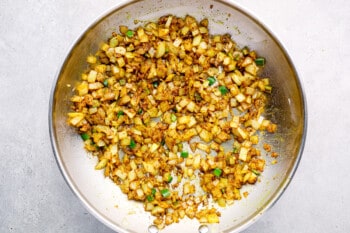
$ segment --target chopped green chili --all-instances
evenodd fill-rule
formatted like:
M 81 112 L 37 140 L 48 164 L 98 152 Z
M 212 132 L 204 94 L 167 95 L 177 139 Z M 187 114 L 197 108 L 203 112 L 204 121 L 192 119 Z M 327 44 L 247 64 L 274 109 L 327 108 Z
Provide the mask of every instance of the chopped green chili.
M 220 168 L 216 168 L 213 170 L 213 174 L 218 177 L 220 177 L 222 173 L 222 170 Z
M 223 96 L 224 95 L 227 94 L 229 92 L 227 88 L 224 86 L 219 86 L 219 90 Z
M 89 139 L 90 137 L 88 133 L 82 133 L 81 136 L 81 138 L 85 141 Z
M 143 113 L 143 109 L 141 107 L 138 111 L 138 114 L 142 114 Z
M 216 81 L 215 77 L 211 76 L 210 75 L 207 79 L 209 83 L 209 86 L 212 86 Z
M 235 147 L 233 149 L 233 153 L 239 153 L 239 148 Z
M 173 179 L 173 178 L 170 174 L 167 181 L 169 183 L 171 183 Z

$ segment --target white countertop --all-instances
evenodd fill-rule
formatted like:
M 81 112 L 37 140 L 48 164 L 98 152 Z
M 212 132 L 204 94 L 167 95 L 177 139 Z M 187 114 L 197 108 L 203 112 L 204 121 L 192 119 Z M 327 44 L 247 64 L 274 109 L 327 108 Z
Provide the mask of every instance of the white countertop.
M 0 3 L 0 88 L 0 160 L 0 232 L 71 232 L 104 233 L 113 232 L 89 214 L 70 190 L 59 171 L 51 149 L 48 126 L 49 97 L 55 75 L 74 40 L 85 30 L 90 23 L 111 7 L 125 1 L 101 0 L 55 1 L 25 0 L 21 1 L 3 0 Z M 257 222 L 244 232 L 275 233 L 303 232 L 308 233 L 350 232 L 350 184 L 348 180 L 350 159 L 350 68 L 350 2 L 345 0 L 332 1 L 328 0 L 315 1 L 307 0 L 286 1 L 272 0 L 236 0 L 239 4 L 250 11 L 277 35 L 288 51 L 297 68 L 306 93 L 308 108 L 308 134 L 305 149 L 298 169 L 289 187 L 277 203 Z

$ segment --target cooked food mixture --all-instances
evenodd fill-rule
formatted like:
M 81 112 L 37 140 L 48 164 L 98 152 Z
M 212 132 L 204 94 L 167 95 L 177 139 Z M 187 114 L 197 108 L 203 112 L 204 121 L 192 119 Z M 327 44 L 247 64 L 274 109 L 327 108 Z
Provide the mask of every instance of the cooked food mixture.
M 169 15 L 134 29 L 123 26 L 119 27 L 120 32 L 112 34 L 110 39 L 102 44 L 96 54 L 87 57 L 88 69 L 82 74 L 81 81 L 76 87 L 76 93 L 72 98 L 72 110 L 68 115 L 68 123 L 77 129 L 84 141 L 86 150 L 99 157 L 95 169 L 104 169 L 104 174 L 115 182 L 130 200 L 143 202 L 145 210 L 155 216 L 154 224 L 161 228 L 167 225 L 178 222 L 185 217 L 196 218 L 202 223 L 219 223 L 220 211 L 213 205 L 208 205 L 212 201 L 222 208 L 242 198 L 240 190 L 242 186 L 256 183 L 265 166 L 265 160 L 257 146 L 260 131 L 276 132 L 276 125 L 262 116 L 268 95 L 272 90 L 268 78 L 258 77 L 265 60 L 247 47 L 239 48 L 229 34 L 219 35 L 210 35 L 208 28 L 208 20 L 204 19 L 199 22 L 191 16 L 181 17 Z

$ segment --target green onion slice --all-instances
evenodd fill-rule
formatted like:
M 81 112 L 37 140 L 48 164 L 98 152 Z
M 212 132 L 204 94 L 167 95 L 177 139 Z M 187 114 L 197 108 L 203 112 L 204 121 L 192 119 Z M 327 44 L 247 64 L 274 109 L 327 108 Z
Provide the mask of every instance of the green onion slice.
M 265 58 L 261 57 L 257 58 L 255 60 L 256 65 L 259 66 L 264 66 L 266 62 L 265 63 Z
M 82 133 L 81 136 L 81 138 L 85 141 L 89 139 L 90 137 L 88 133 Z
M 161 145 L 164 146 L 165 145 L 165 141 L 164 137 L 161 141 Z
M 216 81 L 216 79 L 212 76 L 208 77 L 207 79 L 209 83 L 209 86 L 212 86 Z
M 170 192 L 168 189 L 164 189 L 160 191 L 161 195 L 165 198 L 169 197 L 171 193 Z
M 151 190 L 152 195 L 154 196 L 156 194 L 156 190 L 157 189 L 153 188 Z
M 175 114 L 171 114 L 171 121 L 174 122 L 178 119 L 177 118 Z
M 126 80 L 124 79 L 120 79 L 119 82 L 120 85 L 123 86 L 126 84 Z
M 154 196 L 152 195 L 147 195 L 146 197 L 149 202 L 152 202 L 154 200 Z
M 158 81 L 154 81 L 152 84 L 154 88 L 157 88 L 159 86 L 159 82 Z
M 123 115 L 124 115 L 124 112 L 121 110 L 120 109 L 117 113 L 117 118 L 118 118 Z
M 252 171 L 255 175 L 260 176 L 262 174 L 260 172 L 254 169 L 252 169 Z
M 242 50 L 243 55 L 248 55 L 249 53 L 249 48 L 245 46 Z
M 227 88 L 224 86 L 219 86 L 219 90 L 223 96 L 224 95 L 227 94 L 229 92 Z
M 182 158 L 187 158 L 189 155 L 190 154 L 186 151 L 182 151 L 180 154 Z
M 213 174 L 218 177 L 220 177 L 222 173 L 222 170 L 220 168 L 216 168 L 213 170 Z
M 134 33 L 132 30 L 128 30 L 126 33 L 126 36 L 130 38 L 133 37 Z
M 131 139 L 129 147 L 132 149 L 134 149 L 136 146 L 136 142 L 132 139 Z
M 106 79 L 103 81 L 103 85 L 106 87 L 108 87 L 108 79 Z

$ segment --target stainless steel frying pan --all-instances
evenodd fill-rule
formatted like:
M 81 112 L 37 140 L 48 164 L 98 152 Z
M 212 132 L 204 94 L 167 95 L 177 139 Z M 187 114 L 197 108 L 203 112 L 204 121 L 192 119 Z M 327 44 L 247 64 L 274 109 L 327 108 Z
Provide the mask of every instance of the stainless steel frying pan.
M 278 123 L 278 133 L 263 136 L 263 140 L 271 144 L 280 155 L 277 164 L 271 166 L 271 158 L 267 158 L 267 166 L 261 177 L 261 182 L 244 188 L 250 195 L 228 207 L 220 209 L 222 215 L 220 224 L 206 225 L 202 226 L 195 220 L 186 219 L 177 224 L 173 224 L 160 231 L 165 233 L 176 232 L 213 232 L 239 232 L 254 222 L 270 207 L 275 203 L 287 187 L 295 172 L 302 153 L 306 135 L 306 122 L 307 116 L 305 99 L 300 81 L 291 60 L 286 51 L 273 34 L 260 22 L 245 10 L 238 6 L 219 0 L 142 0 L 132 1 L 115 8 L 92 24 L 75 43 L 64 61 L 55 81 L 51 94 L 49 118 L 52 146 L 60 169 L 69 186 L 87 209 L 102 222 L 117 232 L 147 232 L 154 233 L 159 231 L 151 226 L 153 218 L 143 210 L 143 204 L 128 201 L 126 197 L 113 182 L 103 176 L 102 172 L 94 170 L 96 159 L 84 151 L 81 140 L 74 130 L 66 124 L 66 115 L 69 110 L 70 103 L 69 99 L 73 94 L 73 87 L 79 81 L 81 72 L 86 68 L 85 58 L 97 50 L 101 42 L 107 39 L 113 31 L 117 31 L 119 25 L 127 25 L 131 27 L 136 27 L 134 20 L 138 20 L 141 25 L 144 21 L 155 20 L 161 16 L 168 14 L 174 14 L 178 16 L 189 14 L 199 19 L 208 18 L 211 33 L 230 33 L 237 44 L 242 46 L 246 45 L 253 49 L 266 58 L 267 62 L 263 75 L 269 76 L 274 90 L 265 115 Z

